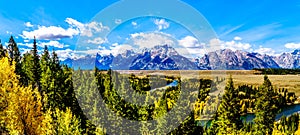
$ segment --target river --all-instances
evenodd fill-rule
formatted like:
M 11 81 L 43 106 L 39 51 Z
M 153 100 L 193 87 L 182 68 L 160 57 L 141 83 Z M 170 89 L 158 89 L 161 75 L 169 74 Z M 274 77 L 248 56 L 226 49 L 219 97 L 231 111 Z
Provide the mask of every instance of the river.
M 280 120 L 281 117 L 284 116 L 288 117 L 289 116 L 295 113 L 300 113 L 300 104 L 296 104 L 292 105 L 289 105 L 283 108 L 282 107 L 282 111 L 276 115 L 275 119 L 276 121 Z M 253 120 L 255 117 L 255 115 L 253 114 L 247 114 L 246 116 L 242 116 L 241 119 L 244 121 L 249 122 L 253 122 Z M 178 85 L 178 80 L 174 80 L 174 81 L 163 87 L 159 88 L 156 88 L 159 89 L 163 89 L 167 87 L 174 87 Z M 202 125 L 208 122 L 209 124 L 210 122 L 210 120 L 206 120 L 202 121 L 200 120 L 201 125 Z M 152 91 L 156 90 L 156 89 L 152 89 L 154 90 L 150 90 Z
M 290 105 L 283 108 L 282 107 L 282 111 L 276 115 L 275 120 L 276 121 L 281 120 L 279 119 L 283 116 L 287 116 L 285 117 L 291 116 L 291 115 L 296 113 L 300 113 L 300 104 L 296 104 L 294 105 Z M 246 116 L 242 116 L 241 118 L 245 123 L 245 121 L 248 122 L 253 122 L 253 120 L 255 117 L 255 115 L 253 114 L 247 114 Z M 211 120 L 200 120 L 199 122 L 198 120 L 198 125 L 205 126 L 207 124 L 209 125 L 211 122 Z

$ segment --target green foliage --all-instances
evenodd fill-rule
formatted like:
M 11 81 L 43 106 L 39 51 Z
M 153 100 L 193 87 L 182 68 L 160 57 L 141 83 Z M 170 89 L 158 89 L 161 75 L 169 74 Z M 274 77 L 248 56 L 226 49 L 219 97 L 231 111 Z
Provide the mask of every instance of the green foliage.
M 37 43 L 35 38 L 34 36 L 33 47 L 31 53 L 32 53 L 33 59 L 32 68 L 31 70 L 33 75 L 33 79 L 35 84 L 35 88 L 36 86 L 41 93 L 40 81 L 41 75 L 40 60 L 38 53 L 37 47 Z
M 18 47 L 13 37 L 14 36 L 11 36 L 8 43 L 8 49 L 9 57 L 12 59 L 10 60 L 17 62 L 15 63 L 19 63 L 21 59 L 20 52 Z
M 17 75 L 22 75 L 21 65 L 20 61 L 21 63 L 21 55 L 18 47 L 13 37 L 14 36 L 11 36 L 8 43 L 8 52 L 9 56 L 11 59 L 11 64 L 13 60 L 15 63 L 16 69 L 15 71 Z
M 274 131 L 272 132 L 275 132 L 288 135 L 293 134 L 297 131 L 299 124 L 299 114 L 297 113 L 295 114 L 294 114 L 288 117 L 282 116 L 284 117 L 281 117 L 279 121 L 274 123 Z
M 293 74 L 300 74 L 300 70 L 299 68 L 297 69 L 298 68 L 292 69 L 276 68 L 268 68 L 264 69 L 252 69 L 255 70 L 262 72 L 260 74 L 276 75 L 280 75 Z
M 27 52 L 27 53 L 24 54 L 22 60 L 22 68 L 23 74 L 20 79 L 21 83 L 25 86 L 33 85 L 32 86 L 35 84 L 34 79 L 34 75 L 32 71 L 33 67 L 33 58 L 32 54 L 31 54 Z
M 216 127 L 215 131 L 216 130 L 218 134 L 233 134 L 237 131 L 242 127 L 242 122 L 240 119 L 240 106 L 238 96 L 239 93 L 237 89 L 234 88 L 232 77 L 230 75 L 230 77 L 225 88 L 225 92 L 222 99 L 221 103 L 217 111 Z
M 7 51 L 3 46 L 0 38 L 0 58 L 4 57 L 5 56 L 6 56 Z
M 257 100 L 255 103 L 255 111 L 256 109 L 255 116 L 256 116 L 254 120 L 255 124 L 255 130 L 256 134 L 262 134 L 260 135 L 270 134 L 268 135 L 272 134 L 273 128 L 273 124 L 275 120 L 275 117 L 279 110 L 277 106 L 276 107 L 276 102 L 274 99 L 276 95 L 276 93 L 275 93 L 271 83 L 267 76 L 265 74 L 264 78 L 264 82 L 262 86 L 260 88 L 258 93 L 257 94 Z
M 65 112 L 58 110 L 60 109 L 55 109 L 55 111 L 54 116 L 56 125 L 55 123 L 54 130 L 57 132 L 54 134 L 66 134 L 70 135 L 77 134 L 81 134 L 80 124 L 80 120 L 73 115 L 70 109 L 71 108 L 67 108 Z

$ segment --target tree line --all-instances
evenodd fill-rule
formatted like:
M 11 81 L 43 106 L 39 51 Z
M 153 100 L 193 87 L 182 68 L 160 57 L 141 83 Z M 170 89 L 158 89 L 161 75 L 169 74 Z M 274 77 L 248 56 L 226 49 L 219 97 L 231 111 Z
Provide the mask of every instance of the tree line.
M 292 75 L 300 74 L 300 69 L 298 68 L 291 69 L 281 68 L 272 68 L 260 69 L 256 69 L 256 68 L 252 70 L 260 71 L 261 72 L 257 74 L 266 74 L 275 75 L 279 75 L 294 74 Z

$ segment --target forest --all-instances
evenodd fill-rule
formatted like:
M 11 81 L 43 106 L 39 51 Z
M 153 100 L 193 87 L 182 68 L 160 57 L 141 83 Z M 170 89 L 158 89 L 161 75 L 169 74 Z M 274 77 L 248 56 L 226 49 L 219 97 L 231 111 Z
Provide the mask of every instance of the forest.
M 289 69 L 273 68 L 269 68 L 265 69 L 252 69 L 258 71 L 262 72 L 259 74 L 265 74 L 280 75 L 293 74 L 297 75 L 295 74 L 300 74 L 300 69 L 294 68 L 296 69 Z
M 61 64 L 55 50 L 49 51 L 46 45 L 43 52 L 38 52 L 36 39 L 34 39 L 32 50 L 21 55 L 14 37 L 10 36 L 6 49 L 0 42 L 0 134 L 23 134 L 27 135 L 54 134 L 89 134 L 93 135 L 116 134 L 181 134 L 194 134 L 217 135 L 221 134 L 260 135 L 281 135 L 300 134 L 300 121 L 298 113 L 287 116 L 283 116 L 278 119 L 276 117 L 285 107 L 294 105 L 298 95 L 283 88 L 274 88 L 266 73 L 264 80 L 258 88 L 246 84 L 235 87 L 232 77 L 226 78 L 204 79 L 185 79 L 178 76 L 122 74 L 112 70 L 74 70 L 70 67 Z M 226 83 L 223 94 L 212 94 L 222 82 Z M 248 115 L 256 115 L 251 121 L 245 120 Z M 172 83 L 175 85 L 167 85 Z

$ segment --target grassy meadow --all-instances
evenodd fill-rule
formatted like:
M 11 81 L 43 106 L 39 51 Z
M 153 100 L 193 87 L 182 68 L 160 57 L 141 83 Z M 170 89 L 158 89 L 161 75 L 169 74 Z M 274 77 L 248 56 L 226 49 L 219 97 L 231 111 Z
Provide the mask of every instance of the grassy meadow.
M 171 76 L 180 76 L 184 79 L 185 78 L 197 78 L 212 79 L 217 77 L 220 78 L 224 78 L 224 77 L 228 78 L 231 74 L 235 85 L 236 86 L 246 84 L 254 86 L 258 86 L 262 84 L 263 82 L 263 75 L 257 74 L 261 72 L 257 71 L 251 70 L 179 70 L 159 70 L 161 71 L 155 70 L 120 70 L 120 72 L 125 73 L 139 75 L 141 76 L 146 75 L 157 74 Z M 284 88 L 291 92 L 295 92 L 295 93 L 299 98 L 300 96 L 300 75 L 268 75 L 269 78 L 275 88 Z

